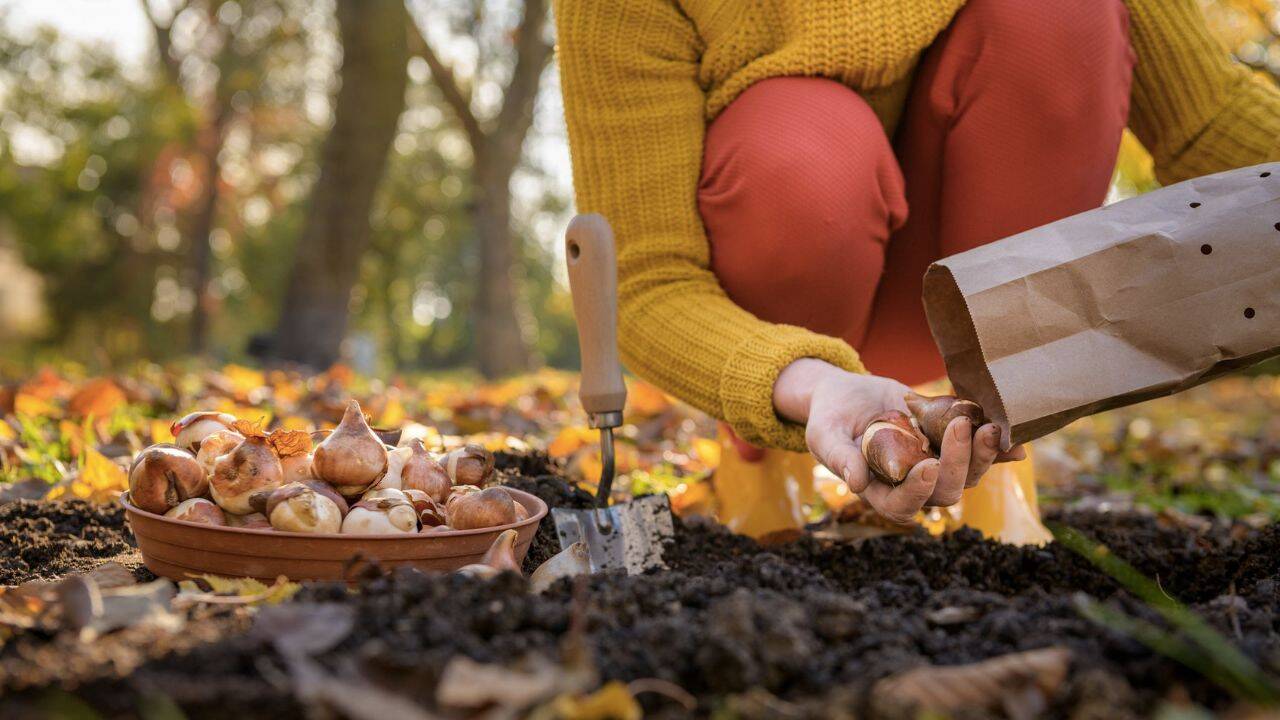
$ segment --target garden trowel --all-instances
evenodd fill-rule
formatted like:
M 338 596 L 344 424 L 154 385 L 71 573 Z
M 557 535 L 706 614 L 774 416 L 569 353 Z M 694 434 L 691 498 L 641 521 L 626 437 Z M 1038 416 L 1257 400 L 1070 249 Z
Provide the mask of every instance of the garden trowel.
M 669 498 L 665 495 L 653 495 L 610 506 L 615 466 L 613 430 L 622 424 L 626 395 L 617 346 L 617 274 L 613 233 L 607 221 L 597 213 L 575 216 L 566 230 L 565 255 L 578 333 L 582 368 L 579 397 L 588 415 L 590 427 L 600 429 L 601 473 L 593 509 L 581 510 L 554 508 L 552 514 L 562 549 L 581 541 L 588 550 L 592 572 L 621 569 L 632 575 L 652 567 L 665 567 L 662 557 L 663 543 L 674 534 Z

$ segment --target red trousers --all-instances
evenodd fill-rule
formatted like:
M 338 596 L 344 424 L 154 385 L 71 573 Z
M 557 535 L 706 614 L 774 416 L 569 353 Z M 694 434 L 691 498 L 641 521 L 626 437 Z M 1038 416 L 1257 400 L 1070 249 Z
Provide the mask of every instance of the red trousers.
M 969 0 L 923 57 L 893 143 L 867 102 L 847 86 L 822 78 L 785 77 L 756 82 L 708 126 L 698 201 L 711 246 L 712 269 L 733 301 L 765 321 L 797 325 L 850 342 L 871 372 L 914 384 L 944 376 L 943 364 L 930 335 L 921 301 L 921 278 L 930 262 L 1100 205 L 1105 198 L 1127 114 L 1134 56 L 1128 38 L 1128 16 L 1122 0 Z

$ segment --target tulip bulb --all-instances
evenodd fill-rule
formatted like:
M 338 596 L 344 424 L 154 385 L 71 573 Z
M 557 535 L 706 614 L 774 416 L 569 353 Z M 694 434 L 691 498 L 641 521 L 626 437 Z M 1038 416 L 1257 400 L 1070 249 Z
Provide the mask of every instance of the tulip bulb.
M 305 482 L 314 480 L 311 469 L 312 461 L 311 453 L 312 445 L 310 434 L 302 431 L 278 429 L 273 431 L 267 436 L 268 441 L 281 463 L 285 484 L 296 482 Z
M 182 502 L 165 513 L 165 516 L 173 519 L 218 526 L 227 526 L 227 520 L 222 510 L 212 501 L 202 498 L 192 498 Z
M 438 503 L 423 491 L 410 489 L 403 491 L 414 507 L 420 523 L 424 528 L 445 525 L 447 521 L 446 513 L 442 504 Z
M 971 431 L 976 432 L 984 423 L 984 411 L 978 404 L 968 400 L 961 400 L 954 396 L 947 395 L 932 397 L 924 396 L 911 392 L 906 395 L 905 400 L 917 426 L 929 441 L 936 452 L 941 451 L 942 443 L 946 428 L 955 418 L 964 417 L 969 418 Z
M 507 571 L 519 574 L 521 570 L 515 554 L 515 544 L 518 539 L 518 532 L 512 529 L 501 532 L 486 552 L 479 563 L 464 566 L 457 571 L 462 574 L 488 578 Z
M 239 528 L 265 530 L 272 530 L 274 529 L 265 515 L 259 512 L 254 512 L 246 515 L 241 515 L 227 514 L 226 517 L 229 526 Z
M 931 457 L 927 440 L 912 424 L 906 415 L 898 411 L 888 411 L 877 417 L 863 433 L 861 449 L 870 469 L 876 478 L 891 485 L 898 485 L 904 482 L 915 465 Z
M 511 524 L 517 521 L 516 503 L 505 489 L 498 487 L 492 487 L 477 492 L 453 496 L 446 507 L 449 524 L 456 529 L 460 530 L 495 527 Z
M 564 578 L 590 574 L 591 568 L 588 549 L 584 542 L 578 541 L 553 556 L 533 571 L 530 577 L 530 590 L 535 593 L 543 593 L 558 580 Z
M 264 435 L 247 436 L 235 449 L 216 460 L 210 483 L 211 496 L 215 502 L 227 512 L 243 515 L 254 511 L 249 498 L 256 492 L 264 490 L 273 490 L 283 484 L 283 470 L 280 462 L 268 443 Z
M 330 494 L 337 496 L 331 490 L 327 493 L 314 486 L 296 482 L 283 485 L 273 491 L 267 501 L 265 514 L 273 528 L 280 531 L 304 533 L 338 533 L 341 529 L 343 518 L 339 505 Z
M 208 476 L 212 474 L 214 465 L 218 457 L 230 452 L 244 440 L 244 436 L 232 429 L 217 431 L 205 437 L 199 447 L 196 457 Z
M 172 445 L 153 445 L 140 453 L 134 461 L 129 472 L 129 497 L 138 508 L 161 515 L 186 500 L 202 496 L 207 492 L 209 485 L 204 469 L 190 452 Z
M 193 453 L 197 451 L 204 439 L 215 432 L 230 429 L 236 420 L 235 416 L 226 413 L 210 412 L 193 412 L 172 423 L 170 430 L 175 439 L 174 444 Z
M 412 504 L 403 499 L 389 497 L 385 498 L 359 501 L 351 509 L 340 527 L 343 534 L 382 534 L 415 533 L 417 529 L 417 520 Z
M 444 465 L 430 454 L 420 440 L 416 440 L 396 452 L 410 451 L 401 471 L 401 489 L 406 490 L 413 489 L 423 491 L 438 503 L 446 502 L 453 483 Z
M 388 457 L 387 451 L 381 440 L 372 431 L 366 421 L 358 403 L 351 399 L 340 424 L 313 450 L 312 471 L 315 476 L 331 484 L 339 493 L 346 497 L 358 496 L 378 481 L 387 469 Z
M 484 447 L 474 444 L 468 444 L 446 454 L 442 460 L 446 473 L 453 485 L 471 485 L 483 487 L 493 476 L 495 460 L 493 454 Z

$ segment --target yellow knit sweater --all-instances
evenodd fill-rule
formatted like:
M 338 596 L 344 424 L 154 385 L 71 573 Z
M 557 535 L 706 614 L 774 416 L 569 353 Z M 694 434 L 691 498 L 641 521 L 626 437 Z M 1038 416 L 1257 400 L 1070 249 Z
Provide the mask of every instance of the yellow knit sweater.
M 864 95 L 890 131 L 902 109 L 916 60 L 964 2 L 956 0 L 556 0 L 558 55 L 579 211 L 601 213 L 613 224 L 619 245 L 620 346 L 629 369 L 704 411 L 729 422 L 742 437 L 755 443 L 803 450 L 803 428 L 779 420 L 772 406 L 772 386 L 780 370 L 795 359 L 814 356 L 851 371 L 864 372 L 855 352 L 843 341 L 790 326 L 765 323 L 738 307 L 726 296 L 709 267 L 709 249 L 696 202 L 706 124 L 753 82 L 774 76 L 809 75 L 837 79 Z M 1207 32 L 1195 0 L 1126 0 L 1131 16 L 1131 39 L 1137 55 L 1129 125 L 1154 156 L 1159 177 L 1167 182 L 1280 158 L 1280 91 L 1235 63 Z

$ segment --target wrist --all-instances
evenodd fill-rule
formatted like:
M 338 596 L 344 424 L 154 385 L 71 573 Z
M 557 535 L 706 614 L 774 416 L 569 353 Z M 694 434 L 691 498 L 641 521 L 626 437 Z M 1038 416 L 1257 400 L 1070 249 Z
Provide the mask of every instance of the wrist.
M 824 380 L 844 371 L 828 362 L 814 358 L 799 358 L 783 368 L 775 381 L 773 389 L 773 404 L 776 413 L 783 419 L 802 424 L 807 423 L 814 390 Z

